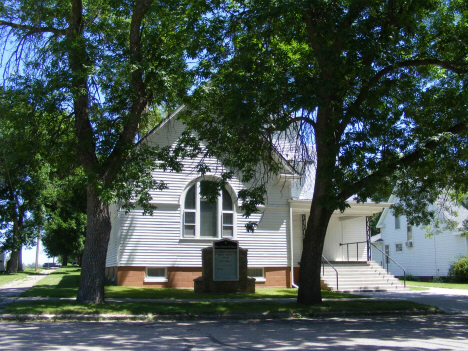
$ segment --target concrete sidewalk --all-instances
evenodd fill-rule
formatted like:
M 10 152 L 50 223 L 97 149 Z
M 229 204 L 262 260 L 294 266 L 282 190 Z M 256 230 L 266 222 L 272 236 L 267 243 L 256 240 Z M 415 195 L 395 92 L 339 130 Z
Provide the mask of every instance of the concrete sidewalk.
M 0 286 L 0 310 L 2 306 L 15 301 L 18 296 L 29 289 L 36 284 L 46 276 L 54 271 L 53 267 L 52 269 L 44 269 L 38 273 L 31 274 L 23 279 L 16 280 L 6 284 Z
M 468 314 L 468 290 L 458 289 L 436 288 L 429 287 L 429 290 L 420 291 L 370 292 L 360 294 L 369 297 L 390 300 L 406 300 L 414 302 L 438 307 L 439 308 L 448 313 L 459 313 Z

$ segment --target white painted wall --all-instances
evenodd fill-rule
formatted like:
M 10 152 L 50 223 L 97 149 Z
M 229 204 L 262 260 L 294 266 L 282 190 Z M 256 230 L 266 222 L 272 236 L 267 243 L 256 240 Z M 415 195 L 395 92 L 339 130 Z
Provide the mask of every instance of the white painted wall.
M 181 213 L 183 194 L 199 176 L 194 170 L 198 160 L 185 160 L 183 172 L 179 173 L 157 170 L 153 172 L 154 179 L 164 181 L 169 187 L 165 190 L 152 192 L 153 202 L 159 208 L 151 215 L 142 216 L 142 209 L 136 209 L 126 214 L 115 206 L 111 209 L 112 229 L 108 249 L 106 266 L 156 266 L 169 267 L 173 266 L 194 267 L 201 267 L 201 249 L 213 244 L 211 239 L 194 239 L 182 238 Z M 261 213 L 253 215 L 250 219 L 243 218 L 237 203 L 236 224 L 236 237 L 241 247 L 248 249 L 249 267 L 275 267 L 288 265 L 289 239 L 289 212 L 290 184 L 286 181 L 277 181 L 269 184 L 267 202 Z M 184 128 L 180 122 L 172 120 L 150 138 L 150 142 L 162 146 L 173 145 Z M 224 169 L 217 160 L 206 160 L 212 169 L 209 175 L 218 176 Z M 244 225 L 249 221 L 260 221 L 255 233 L 248 233 Z M 229 184 L 236 194 L 244 185 L 235 177 Z
M 450 265 L 460 257 L 465 256 L 468 252 L 467 239 L 456 234 L 458 232 L 447 231 L 429 238 L 425 235 L 426 231 L 420 227 L 413 227 L 413 247 L 408 247 L 404 244 L 407 242 L 407 221 L 405 216 L 400 216 L 400 229 L 395 229 L 395 218 L 388 209 L 384 220 L 382 221 L 381 236 L 385 244 L 390 244 L 390 256 L 405 269 L 407 273 L 416 276 L 447 276 Z M 390 263 L 389 270 L 393 275 L 402 276 L 402 271 L 394 263 Z M 399 252 L 396 251 L 396 243 L 403 243 L 403 250 Z

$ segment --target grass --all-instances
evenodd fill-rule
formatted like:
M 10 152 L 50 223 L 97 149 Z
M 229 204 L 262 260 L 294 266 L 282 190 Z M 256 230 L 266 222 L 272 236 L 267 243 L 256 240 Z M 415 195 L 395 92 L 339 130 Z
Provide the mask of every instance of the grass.
M 231 299 L 254 299 L 277 298 L 297 298 L 297 289 L 277 288 L 256 289 L 256 293 L 237 293 L 209 294 L 196 294 L 190 289 L 158 288 L 128 287 L 124 286 L 105 286 L 105 296 L 108 298 L 127 298 L 150 299 Z M 21 295 L 23 297 L 76 297 L 79 282 L 80 268 L 76 267 L 61 267 L 43 279 L 35 286 Z M 360 296 L 332 292 L 322 291 L 322 298 L 337 298 L 358 297 Z
M 34 269 L 30 269 L 26 268 L 24 271 L 15 273 L 10 273 L 0 272 L 0 286 L 7 284 L 16 280 L 18 280 L 26 278 L 30 275 L 33 274 L 39 274 Z
M 306 306 L 291 302 L 268 301 L 267 298 L 297 298 L 297 289 L 257 289 L 255 294 L 246 293 L 234 294 L 195 294 L 193 290 L 185 289 L 155 288 L 106 286 L 105 294 L 106 298 L 164 299 L 168 302 L 108 302 L 104 304 L 81 304 L 74 301 L 20 301 L 5 306 L 3 312 L 13 314 L 75 314 L 79 315 L 88 314 L 100 315 L 107 314 L 130 315 L 183 315 L 188 316 L 208 314 L 221 315 L 259 313 L 267 316 L 276 313 L 290 313 L 299 316 L 310 316 L 323 312 L 366 312 L 382 311 L 386 312 L 405 311 L 434 311 L 438 308 L 405 301 L 338 300 L 340 299 L 361 296 L 322 291 L 322 297 L 338 299 L 325 301 L 321 305 Z M 20 296 L 24 297 L 76 297 L 81 269 L 77 267 L 62 267 L 45 277 L 40 283 Z M 233 302 L 228 299 L 260 299 L 254 302 Z M 196 301 L 201 299 L 213 299 L 216 301 Z M 175 300 L 188 300 L 176 302 Z
M 27 291 L 21 294 L 22 297 L 76 297 L 80 275 L 80 268 L 74 267 L 62 267 L 55 270 L 55 271 L 44 278 L 36 285 Z
M 427 288 L 431 287 L 438 288 L 459 289 L 461 289 L 468 290 L 468 284 L 452 283 L 441 283 L 425 282 L 407 281 L 406 285 L 411 288 L 414 287 L 423 287 Z
M 215 294 L 205 293 L 198 293 L 196 294 L 190 289 L 158 288 L 159 289 L 151 288 L 131 287 L 117 286 L 107 286 L 105 292 L 105 296 L 111 298 L 131 298 L 154 299 L 234 299 L 256 299 L 279 298 L 297 298 L 297 289 L 281 288 L 266 288 L 256 289 L 256 293 L 219 293 Z M 326 291 L 322 291 L 322 298 L 339 298 L 360 297 L 360 296 Z
M 169 303 L 128 302 L 118 303 L 108 303 L 96 305 L 90 304 L 80 304 L 74 301 L 32 301 L 18 302 L 7 305 L 4 312 L 12 314 L 95 314 L 99 315 L 106 314 L 131 315 L 183 315 L 190 316 L 202 314 L 221 315 L 258 313 L 265 315 L 284 312 L 296 314 L 300 316 L 310 316 L 320 312 L 371 312 L 382 311 L 386 312 L 419 311 L 437 311 L 437 308 L 406 301 L 355 301 L 344 300 L 340 301 L 324 301 L 321 305 L 306 306 L 295 303 L 279 303 L 268 301 L 231 303 L 227 302 L 203 302 Z

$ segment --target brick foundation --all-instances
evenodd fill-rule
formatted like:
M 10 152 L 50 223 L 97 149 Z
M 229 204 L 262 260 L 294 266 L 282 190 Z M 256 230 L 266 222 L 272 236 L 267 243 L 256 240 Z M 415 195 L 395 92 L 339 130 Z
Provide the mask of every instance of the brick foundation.
M 154 287 L 193 288 L 194 284 L 193 280 L 198 277 L 202 276 L 202 268 L 180 267 L 167 267 L 167 282 L 144 282 L 145 276 L 145 267 L 132 267 L 126 266 L 124 267 L 106 267 L 106 277 L 115 282 L 119 286 Z M 290 267 L 264 267 L 264 273 L 266 280 L 265 282 L 256 282 L 256 288 L 272 288 L 270 287 L 282 288 L 291 287 L 290 271 Z M 297 284 L 297 279 L 298 269 L 294 268 L 295 278 Z

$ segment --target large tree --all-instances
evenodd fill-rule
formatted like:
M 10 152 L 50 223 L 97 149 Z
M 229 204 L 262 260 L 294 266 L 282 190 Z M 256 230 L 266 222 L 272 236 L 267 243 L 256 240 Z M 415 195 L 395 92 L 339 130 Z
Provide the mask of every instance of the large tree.
M 28 98 L 27 92 L 15 92 L 1 89 L 0 94 L 0 226 L 2 230 L 0 237 L 1 249 L 11 251 L 11 255 L 7 265 L 7 272 L 12 273 L 21 270 L 21 250 L 23 246 L 31 246 L 43 222 L 43 200 L 47 190 L 50 170 L 50 166 L 45 160 L 45 149 L 42 144 L 46 138 L 44 124 L 47 120 L 41 117 L 35 112 L 34 105 Z M 55 119 L 58 116 L 48 116 Z
M 169 157 L 169 149 L 150 149 L 141 143 L 139 148 L 134 147 L 140 128 L 144 127 L 156 106 L 171 106 L 192 86 L 192 78 L 187 68 L 187 51 L 192 49 L 193 33 L 206 6 L 205 1 L 158 1 L 146 0 L 84 1 L 80 0 L 48 1 L 21 0 L 17 1 L 3 1 L 0 7 L 0 36 L 14 52 L 3 54 L 6 73 L 13 72 L 16 78 L 14 82 L 16 87 L 32 86 L 39 99 L 45 100 L 43 107 L 57 109 L 68 115 L 74 122 L 74 132 L 76 139 L 76 150 L 87 179 L 87 229 L 80 284 L 77 299 L 82 302 L 99 303 L 104 301 L 104 272 L 107 247 L 111 228 L 109 203 L 123 197 L 129 206 L 142 205 L 146 211 L 150 211 L 148 190 L 155 187 L 163 189 L 166 185 L 150 178 L 150 169 L 156 165 L 178 167 L 176 160 Z M 156 164 L 157 158 L 163 161 Z
M 321 302 L 320 279 L 321 256 L 329 220 L 336 209 L 345 210 L 348 198 L 386 200 L 393 190 L 416 211 L 423 214 L 427 204 L 449 188 L 454 192 L 466 192 L 467 176 L 467 137 L 468 5 L 465 1 L 407 0 L 338 1 L 252 0 L 248 1 L 225 1 L 223 10 L 212 18 L 211 27 L 218 30 L 218 35 L 206 39 L 213 41 L 200 65 L 201 71 L 211 81 L 194 93 L 192 113 L 186 123 L 204 140 L 210 153 L 219 157 L 229 166 L 239 169 L 250 178 L 259 161 L 265 162 L 278 173 L 277 162 L 272 147 L 279 136 L 293 129 L 297 139 L 299 161 L 313 164 L 309 177 L 313 177 L 314 192 L 305 234 L 300 268 L 298 302 L 308 304 Z M 252 202 L 261 201 L 261 196 L 246 196 Z M 411 194 L 419 194 L 417 201 L 411 201 Z M 254 194 L 263 195 L 262 186 Z

